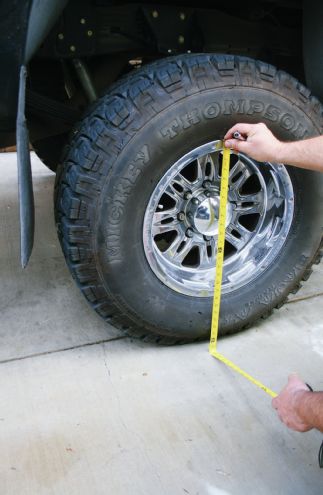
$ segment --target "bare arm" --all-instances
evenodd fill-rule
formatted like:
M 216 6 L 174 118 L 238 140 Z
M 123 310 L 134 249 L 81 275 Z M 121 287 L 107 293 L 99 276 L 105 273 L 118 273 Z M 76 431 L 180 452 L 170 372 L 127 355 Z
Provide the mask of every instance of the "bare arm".
M 323 172 L 323 136 L 321 136 L 305 140 L 292 142 L 285 142 L 279 141 L 263 123 L 255 124 L 245 124 L 241 123 L 234 126 L 226 133 L 224 139 L 226 147 L 245 153 L 255 159 L 259 161 L 279 162 L 299 167 Z M 237 130 L 245 140 L 234 139 L 232 134 Z
M 323 392 L 304 392 L 296 401 L 296 409 L 303 422 L 309 425 L 313 428 L 315 428 L 323 432 Z
M 282 422 L 291 429 L 302 432 L 308 431 L 313 428 L 315 428 L 323 432 L 323 392 L 311 392 L 305 384 L 294 374 L 289 377 L 287 386 L 282 391 L 272 402 L 273 407 L 275 408 Z

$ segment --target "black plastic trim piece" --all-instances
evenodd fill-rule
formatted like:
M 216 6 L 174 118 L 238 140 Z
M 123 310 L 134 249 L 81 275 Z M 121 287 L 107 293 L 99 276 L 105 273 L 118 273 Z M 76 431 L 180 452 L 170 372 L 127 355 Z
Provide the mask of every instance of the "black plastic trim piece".
M 25 103 L 26 81 L 27 72 L 26 68 L 23 64 L 20 69 L 18 107 L 16 130 L 17 154 L 18 176 L 19 203 L 20 223 L 21 265 L 24 269 L 27 265 L 32 251 L 34 239 L 34 203 L 32 179 L 29 144 L 29 138 L 25 115 Z

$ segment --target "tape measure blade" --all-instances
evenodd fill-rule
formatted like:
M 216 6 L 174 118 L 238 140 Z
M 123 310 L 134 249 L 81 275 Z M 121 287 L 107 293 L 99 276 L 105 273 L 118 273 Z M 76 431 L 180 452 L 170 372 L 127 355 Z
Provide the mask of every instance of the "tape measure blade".
M 228 197 L 228 191 L 230 167 L 230 150 L 223 147 L 223 154 L 221 180 L 220 199 L 218 226 L 218 235 L 216 259 L 216 270 L 214 288 L 214 293 L 212 311 L 211 333 L 209 349 L 210 354 L 222 362 L 241 375 L 260 388 L 272 397 L 276 397 L 277 394 L 249 374 L 244 371 L 217 351 L 216 348 L 218 335 L 222 284 L 223 273 L 224 253 L 226 222 L 226 213 Z
M 213 357 L 214 357 L 235 371 L 248 380 L 252 383 L 260 388 L 269 395 L 274 398 L 277 397 L 278 394 L 270 389 L 257 379 L 253 377 L 248 373 L 243 370 L 234 363 L 218 352 L 216 351 L 217 352 L 212 353 Z
M 216 268 L 215 266 L 216 273 L 215 277 L 212 314 L 210 346 L 209 348 L 210 352 L 215 350 L 218 335 L 222 284 L 224 256 L 225 235 L 226 221 L 226 215 L 228 192 L 230 161 L 230 150 L 223 147 L 223 152 L 221 176 L 220 203 L 219 207 L 218 230 L 216 261 Z

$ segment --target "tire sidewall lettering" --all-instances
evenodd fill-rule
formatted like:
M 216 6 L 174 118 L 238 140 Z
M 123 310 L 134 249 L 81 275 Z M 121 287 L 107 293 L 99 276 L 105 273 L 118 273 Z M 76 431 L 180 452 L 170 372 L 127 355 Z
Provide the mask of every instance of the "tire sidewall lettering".
M 261 100 L 242 98 L 237 100 L 231 99 L 225 99 L 220 102 L 214 101 L 205 105 L 201 108 L 195 107 L 192 110 L 173 119 L 167 124 L 160 129 L 160 135 L 167 140 L 171 140 L 177 137 L 182 132 L 203 121 L 208 120 L 215 120 L 222 116 L 229 117 L 236 116 L 235 123 L 245 116 L 243 120 L 248 121 L 251 117 L 253 122 L 257 122 L 262 121 L 267 123 L 270 128 L 273 124 L 277 124 L 283 133 L 288 132 L 290 137 L 297 139 L 303 139 L 309 135 L 305 122 L 301 122 L 301 115 L 297 118 L 287 111 L 285 111 L 273 104 L 264 104 Z
M 143 144 L 135 154 L 135 158 L 129 163 L 124 175 L 120 177 L 113 187 L 113 194 L 106 197 L 105 201 L 107 213 L 107 221 L 104 230 L 103 235 L 105 239 L 106 257 L 109 262 L 121 262 L 120 249 L 121 225 L 124 220 L 125 210 L 125 205 L 132 192 L 133 188 L 143 172 L 150 159 L 149 148 L 149 144 Z

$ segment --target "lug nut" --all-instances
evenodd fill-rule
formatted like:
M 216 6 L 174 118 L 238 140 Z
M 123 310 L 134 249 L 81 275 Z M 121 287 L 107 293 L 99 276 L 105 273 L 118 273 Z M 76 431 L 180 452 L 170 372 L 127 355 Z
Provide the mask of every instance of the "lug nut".
M 207 191 L 204 193 L 206 197 L 210 197 L 211 196 L 211 192 L 209 191 Z
M 204 188 L 208 188 L 212 186 L 212 184 L 209 180 L 205 180 L 202 185 L 203 185 Z
M 177 216 L 178 220 L 180 221 L 184 221 L 185 219 L 185 214 L 183 212 L 179 212 Z
M 193 204 L 198 205 L 199 204 L 199 200 L 197 198 L 193 198 L 192 201 Z
M 189 227 L 186 231 L 186 237 L 191 238 L 193 237 L 194 233 L 192 229 L 190 228 Z
M 191 199 L 192 195 L 193 194 L 189 191 L 187 191 L 186 193 L 185 191 L 184 198 L 184 199 L 188 200 Z

